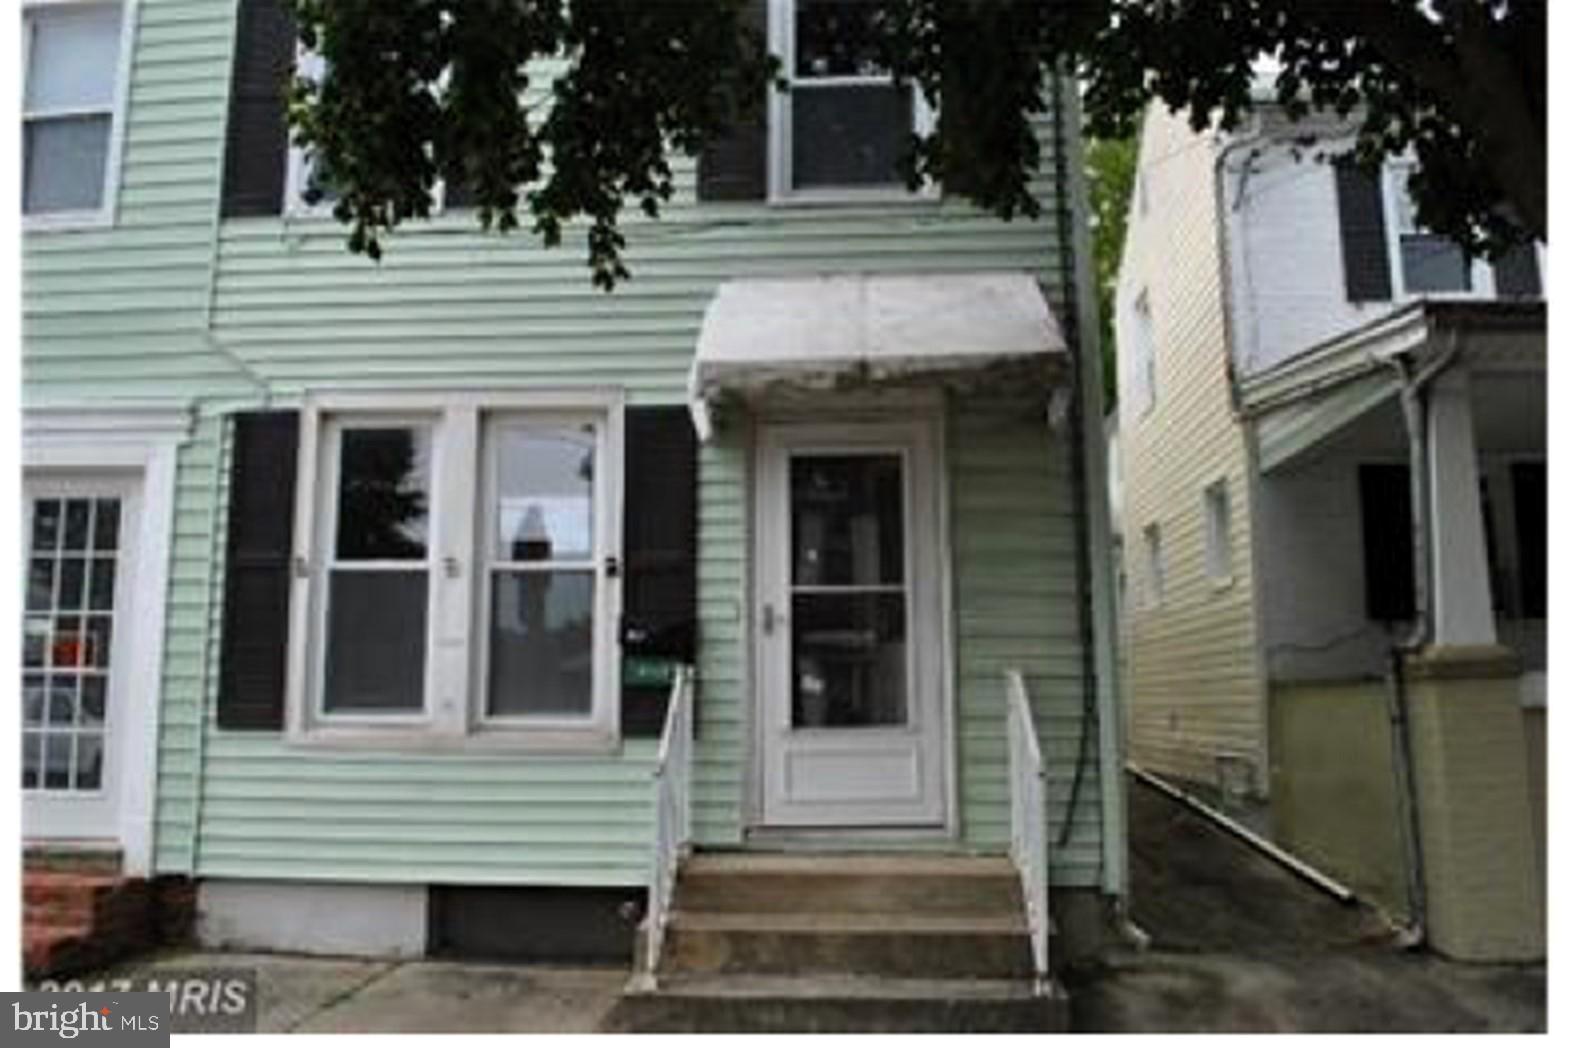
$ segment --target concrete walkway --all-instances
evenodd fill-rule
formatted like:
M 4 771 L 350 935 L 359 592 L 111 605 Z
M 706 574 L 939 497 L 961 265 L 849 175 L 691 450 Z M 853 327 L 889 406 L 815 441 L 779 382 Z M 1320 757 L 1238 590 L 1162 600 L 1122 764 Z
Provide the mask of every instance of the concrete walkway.
M 607 1010 L 614 1004 L 630 972 L 622 967 L 592 968 L 552 967 L 437 961 L 388 961 L 284 955 L 181 951 L 140 960 L 83 980 L 129 978 L 140 989 L 151 979 L 168 979 L 174 975 L 201 976 L 206 972 L 252 971 L 257 977 L 257 1032 L 355 1033 L 593 1033 Z
M 1345 906 L 1153 789 L 1135 783 L 1129 796 L 1133 918 L 1152 938 L 1152 948 L 1144 953 L 1114 952 L 1102 966 L 1068 978 L 1075 1032 L 1362 1032 L 1541 1031 L 1546 1027 L 1546 968 L 1542 965 L 1478 965 L 1454 963 L 1426 953 L 1405 953 L 1391 945 L 1391 930 L 1368 906 Z

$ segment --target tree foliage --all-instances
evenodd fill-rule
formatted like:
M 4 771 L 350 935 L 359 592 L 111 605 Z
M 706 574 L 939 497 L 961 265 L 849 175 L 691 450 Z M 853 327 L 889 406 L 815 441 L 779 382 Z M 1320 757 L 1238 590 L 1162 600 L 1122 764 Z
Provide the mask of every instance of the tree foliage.
M 1132 132 L 1121 138 L 1089 138 L 1085 146 L 1085 167 L 1088 185 L 1095 290 L 1099 313 L 1106 410 L 1110 411 L 1116 400 L 1116 351 L 1113 318 L 1119 269 L 1133 200 L 1138 151 L 1138 137 Z
M 1119 139 L 1150 97 L 1188 111 L 1195 126 L 1235 128 L 1252 109 L 1256 62 L 1277 61 L 1276 92 L 1291 115 L 1328 108 L 1360 120 L 1356 159 L 1371 167 L 1386 156 L 1413 149 L 1420 167 L 1410 183 L 1424 224 L 1487 256 L 1520 239 L 1546 239 L 1546 0 L 875 0 L 874 26 L 895 75 L 914 79 L 943 114 L 936 131 L 904 150 L 902 175 L 912 184 L 938 179 L 1004 218 L 1037 215 L 1038 121 L 1051 119 L 1045 85 L 1053 72 L 1075 73 L 1084 84 L 1087 130 L 1096 137 Z M 317 151 L 339 190 L 336 215 L 351 226 L 350 248 L 378 257 L 383 234 L 432 210 L 432 189 L 440 177 L 467 185 L 485 228 L 511 230 L 525 217 L 547 245 L 557 244 L 568 221 L 584 219 L 593 279 L 607 289 L 624 276 L 622 216 L 629 205 L 652 217 L 674 193 L 674 152 L 694 155 L 775 78 L 775 66 L 738 17 L 744 0 L 294 0 L 303 41 L 325 56 L 329 72 L 319 83 L 297 82 L 290 117 L 299 141 Z M 546 84 L 529 84 L 529 62 L 558 55 L 566 59 Z

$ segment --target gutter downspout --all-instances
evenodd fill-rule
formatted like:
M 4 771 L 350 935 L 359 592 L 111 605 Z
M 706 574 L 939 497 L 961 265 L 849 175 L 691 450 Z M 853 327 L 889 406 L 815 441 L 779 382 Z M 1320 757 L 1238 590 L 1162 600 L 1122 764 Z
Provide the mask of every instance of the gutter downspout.
M 1085 480 L 1106 477 L 1102 411 L 1103 381 L 1095 351 L 1099 345 L 1097 308 L 1094 300 L 1086 186 L 1081 159 L 1080 102 L 1075 82 L 1065 77 L 1058 82 L 1054 117 L 1058 157 L 1062 162 L 1058 172 L 1058 237 L 1065 233 L 1072 259 L 1067 278 L 1074 287 L 1068 326 L 1079 335 L 1073 344 L 1077 372 L 1073 391 L 1071 431 L 1074 436 L 1075 494 L 1083 508 L 1081 515 L 1079 569 L 1086 600 L 1080 611 L 1086 635 L 1086 703 L 1098 737 L 1098 763 L 1102 826 L 1101 891 L 1116 900 L 1118 920 L 1127 928 L 1126 797 L 1122 731 L 1115 668 L 1115 638 L 1109 513 L 1104 485 Z M 1083 775 L 1081 761 L 1075 777 Z
M 1407 884 L 1409 922 L 1401 940 L 1405 948 L 1420 948 L 1426 941 L 1427 913 L 1424 860 L 1416 779 L 1414 773 L 1404 667 L 1408 658 L 1421 652 L 1434 634 L 1434 615 L 1430 598 L 1435 562 L 1428 534 L 1430 494 L 1427 464 L 1428 418 L 1424 402 L 1436 377 L 1455 361 L 1461 350 L 1460 334 L 1453 332 L 1447 351 L 1431 361 L 1416 374 L 1410 362 L 1401 355 L 1377 359 L 1382 366 L 1391 367 L 1397 374 L 1399 400 L 1409 447 L 1415 589 L 1415 618 L 1410 634 L 1394 643 L 1387 658 L 1388 708 L 1393 746 L 1393 770 Z

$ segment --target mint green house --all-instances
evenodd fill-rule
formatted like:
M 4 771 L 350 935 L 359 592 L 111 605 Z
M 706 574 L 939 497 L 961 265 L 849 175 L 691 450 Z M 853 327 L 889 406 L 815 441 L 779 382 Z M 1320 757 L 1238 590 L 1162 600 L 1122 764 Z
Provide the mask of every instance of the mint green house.
M 276 87 L 295 59 L 290 24 L 265 0 L 70 0 L 22 5 L 28 47 L 24 205 L 24 832 L 29 844 L 94 843 L 114 849 L 128 875 L 195 878 L 201 938 L 218 945 L 414 955 L 466 937 L 469 911 L 551 913 L 616 924 L 618 903 L 652 890 L 668 850 L 1006 855 L 1013 848 L 1028 887 L 1047 877 L 1059 914 L 1121 895 L 1125 871 L 1096 351 L 1073 86 L 1062 84 L 1042 128 L 1041 219 L 1002 222 L 935 188 L 909 195 L 890 172 L 899 137 L 934 118 L 918 98 L 897 99 L 886 77 L 798 75 L 762 126 L 682 167 L 682 191 L 660 220 L 630 226 L 632 280 L 608 295 L 591 289 L 581 253 L 481 233 L 465 202 L 392 238 L 378 265 L 346 251 L 344 229 L 304 197 L 314 166 L 288 144 Z M 788 50 L 817 3 L 760 4 L 772 46 Z

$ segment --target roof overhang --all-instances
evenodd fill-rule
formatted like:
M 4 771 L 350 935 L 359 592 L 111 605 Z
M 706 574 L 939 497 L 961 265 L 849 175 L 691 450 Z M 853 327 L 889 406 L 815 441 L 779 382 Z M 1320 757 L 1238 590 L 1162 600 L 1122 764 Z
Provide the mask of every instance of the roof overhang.
M 1481 301 L 1422 299 L 1320 344 L 1271 369 L 1239 380 L 1240 403 L 1253 423 L 1260 469 L 1267 472 L 1280 468 L 1396 394 L 1399 383 L 1394 361 L 1402 360 L 1415 367 L 1454 350 L 1473 374 L 1504 372 L 1543 373 L 1546 367 L 1546 304 L 1539 301 Z
M 1048 392 L 1062 380 L 1068 353 L 1059 325 L 1035 279 L 1026 273 L 914 275 L 851 274 L 780 279 L 735 279 L 721 284 L 705 313 L 689 383 L 690 402 L 701 438 L 709 439 L 715 409 L 731 400 L 751 402 L 783 392 L 887 386 L 932 386 L 966 390 L 997 387 Z

